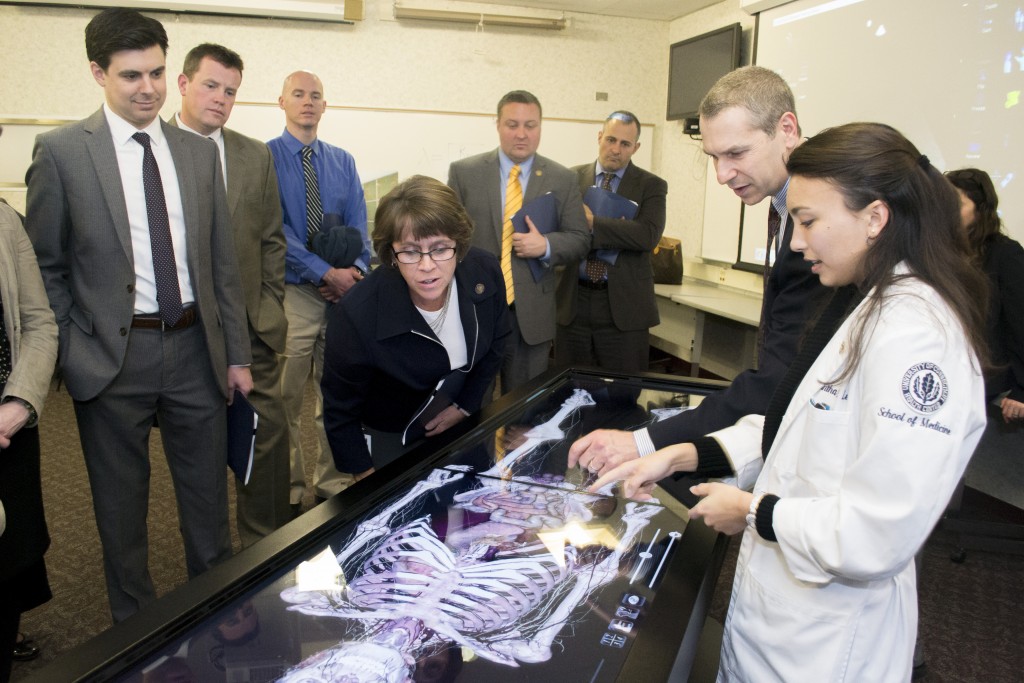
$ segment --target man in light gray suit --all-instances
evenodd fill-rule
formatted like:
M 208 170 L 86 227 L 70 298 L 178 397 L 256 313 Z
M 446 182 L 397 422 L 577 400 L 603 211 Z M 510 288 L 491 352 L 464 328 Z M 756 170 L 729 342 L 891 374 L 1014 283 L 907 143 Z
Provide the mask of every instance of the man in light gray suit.
M 555 267 L 579 262 L 589 251 L 590 237 L 575 173 L 557 163 L 535 153 L 540 143 L 542 114 L 539 100 L 529 92 L 519 90 L 507 93 L 497 104 L 499 149 L 454 162 L 450 165 L 448 183 L 460 198 L 474 223 L 473 244 L 498 256 L 506 279 L 507 297 L 516 322 L 501 370 L 501 392 L 506 393 L 540 374 L 547 368 L 551 344 L 555 336 Z M 515 233 L 510 239 L 503 239 L 511 228 L 506 224 L 516 209 L 549 192 L 555 194 L 558 206 L 557 227 L 543 235 L 527 216 L 528 233 Z M 540 280 L 535 280 L 528 259 L 537 259 L 543 266 Z
M 147 513 L 149 478 L 148 433 L 158 423 L 175 490 L 189 576 L 194 576 L 231 555 L 226 488 L 226 402 L 236 389 L 246 395 L 252 387 L 245 311 L 216 144 L 165 124 L 157 117 L 166 93 L 165 72 L 166 34 L 161 24 L 130 9 L 108 9 L 93 17 L 86 29 L 86 47 L 93 77 L 105 92 L 105 105 L 91 117 L 38 136 L 29 170 L 26 226 L 33 243 L 60 335 L 58 365 L 74 404 L 103 551 L 108 594 L 114 621 L 122 621 L 156 597 L 148 569 Z
M 282 213 L 272 156 L 266 144 L 223 127 L 230 116 L 242 78 L 243 62 L 237 53 L 221 45 L 204 43 L 189 50 L 177 82 L 182 98 L 181 112 L 169 120 L 170 124 L 214 140 L 219 147 L 246 308 L 252 357 L 253 389 L 248 398 L 259 416 L 250 480 L 246 485 L 236 478 L 237 526 L 243 546 L 249 546 L 292 519 L 289 503 L 289 439 L 281 388 L 281 364 L 278 354 L 284 352 L 288 324 L 283 307 L 286 242 L 282 228 Z

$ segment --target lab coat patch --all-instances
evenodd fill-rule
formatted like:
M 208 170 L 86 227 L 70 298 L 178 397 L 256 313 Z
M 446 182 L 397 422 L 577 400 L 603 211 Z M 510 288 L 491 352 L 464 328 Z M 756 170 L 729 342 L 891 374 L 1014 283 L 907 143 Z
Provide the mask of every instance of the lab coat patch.
M 908 406 L 915 411 L 924 414 L 930 414 L 939 410 L 944 404 L 948 397 L 948 386 L 946 376 L 938 366 L 929 362 L 922 362 L 914 365 L 907 370 L 902 379 L 901 386 L 904 399 Z

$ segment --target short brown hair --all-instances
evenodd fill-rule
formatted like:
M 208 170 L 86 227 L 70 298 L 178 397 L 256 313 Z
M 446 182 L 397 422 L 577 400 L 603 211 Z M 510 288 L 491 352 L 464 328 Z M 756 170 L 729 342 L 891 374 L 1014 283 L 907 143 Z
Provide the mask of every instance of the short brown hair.
M 456 241 L 456 256 L 460 261 L 468 250 L 473 232 L 473 223 L 453 190 L 443 183 L 431 177 L 415 175 L 400 183 L 381 199 L 376 211 L 372 236 L 373 247 L 383 265 L 393 267 L 395 259 L 392 243 L 400 240 L 408 226 L 414 239 L 440 235 Z
M 113 7 L 104 10 L 92 18 L 85 29 L 85 40 L 87 56 L 90 62 L 94 62 L 104 71 L 108 70 L 113 53 L 128 50 L 146 50 L 155 45 L 159 46 L 165 57 L 168 46 L 168 39 L 164 27 L 159 21 L 145 16 L 133 9 Z
M 184 75 L 191 81 L 194 75 L 198 70 L 203 58 L 209 58 L 228 69 L 237 69 L 241 75 L 244 69 L 244 64 L 239 54 L 219 44 L 203 43 L 192 48 L 187 54 L 184 61 L 183 70 Z
M 779 121 L 785 113 L 790 112 L 796 116 L 795 100 L 791 89 L 784 79 L 772 70 L 758 66 L 747 66 L 732 71 L 721 77 L 712 87 L 702 100 L 699 109 L 699 116 L 706 119 L 712 119 L 726 109 L 733 107 L 739 107 L 747 110 L 751 115 L 755 127 L 771 137 L 775 135 Z
M 504 106 L 510 103 L 516 103 L 537 106 L 539 115 L 542 117 L 542 107 L 538 98 L 530 92 L 523 90 L 515 90 L 507 93 L 499 100 L 497 107 L 497 116 L 500 119 Z

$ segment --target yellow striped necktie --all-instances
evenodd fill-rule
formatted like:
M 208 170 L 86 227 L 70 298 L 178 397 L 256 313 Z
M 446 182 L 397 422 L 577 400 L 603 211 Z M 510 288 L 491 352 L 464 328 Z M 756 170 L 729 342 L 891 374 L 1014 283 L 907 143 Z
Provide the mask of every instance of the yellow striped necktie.
M 520 165 L 515 165 L 511 168 L 506 188 L 502 240 L 501 259 L 500 263 L 505 282 L 507 303 L 511 305 L 515 300 L 512 275 L 512 238 L 513 234 L 512 217 L 522 208 L 522 189 L 519 181 Z

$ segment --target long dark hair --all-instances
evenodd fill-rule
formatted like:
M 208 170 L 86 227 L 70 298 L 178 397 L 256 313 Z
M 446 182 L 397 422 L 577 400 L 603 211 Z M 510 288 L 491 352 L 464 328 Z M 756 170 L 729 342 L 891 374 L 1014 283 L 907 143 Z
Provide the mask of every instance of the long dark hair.
M 983 262 L 984 254 L 990 240 L 1002 231 L 1002 223 L 997 211 L 998 207 L 998 197 L 990 176 L 984 171 L 973 167 L 947 172 L 946 177 L 954 186 L 965 194 L 975 205 L 975 221 L 965 226 L 969 247 L 977 264 Z
M 905 277 L 917 278 L 933 288 L 947 304 L 957 318 L 981 365 L 980 370 L 987 368 L 987 350 L 984 335 L 988 283 L 983 273 L 972 265 L 965 234 L 961 226 L 958 197 L 952 186 L 918 149 L 893 127 L 877 123 L 853 123 L 824 130 L 792 151 L 787 167 L 791 175 L 827 180 L 842 194 L 848 210 L 859 211 L 878 199 L 889 207 L 889 221 L 865 254 L 860 287 L 867 294 L 867 313 L 853 331 L 851 354 L 837 381 L 846 377 L 855 369 L 862 357 L 867 336 L 878 315 L 889 288 Z M 910 270 L 909 275 L 898 275 L 894 269 L 903 262 Z

